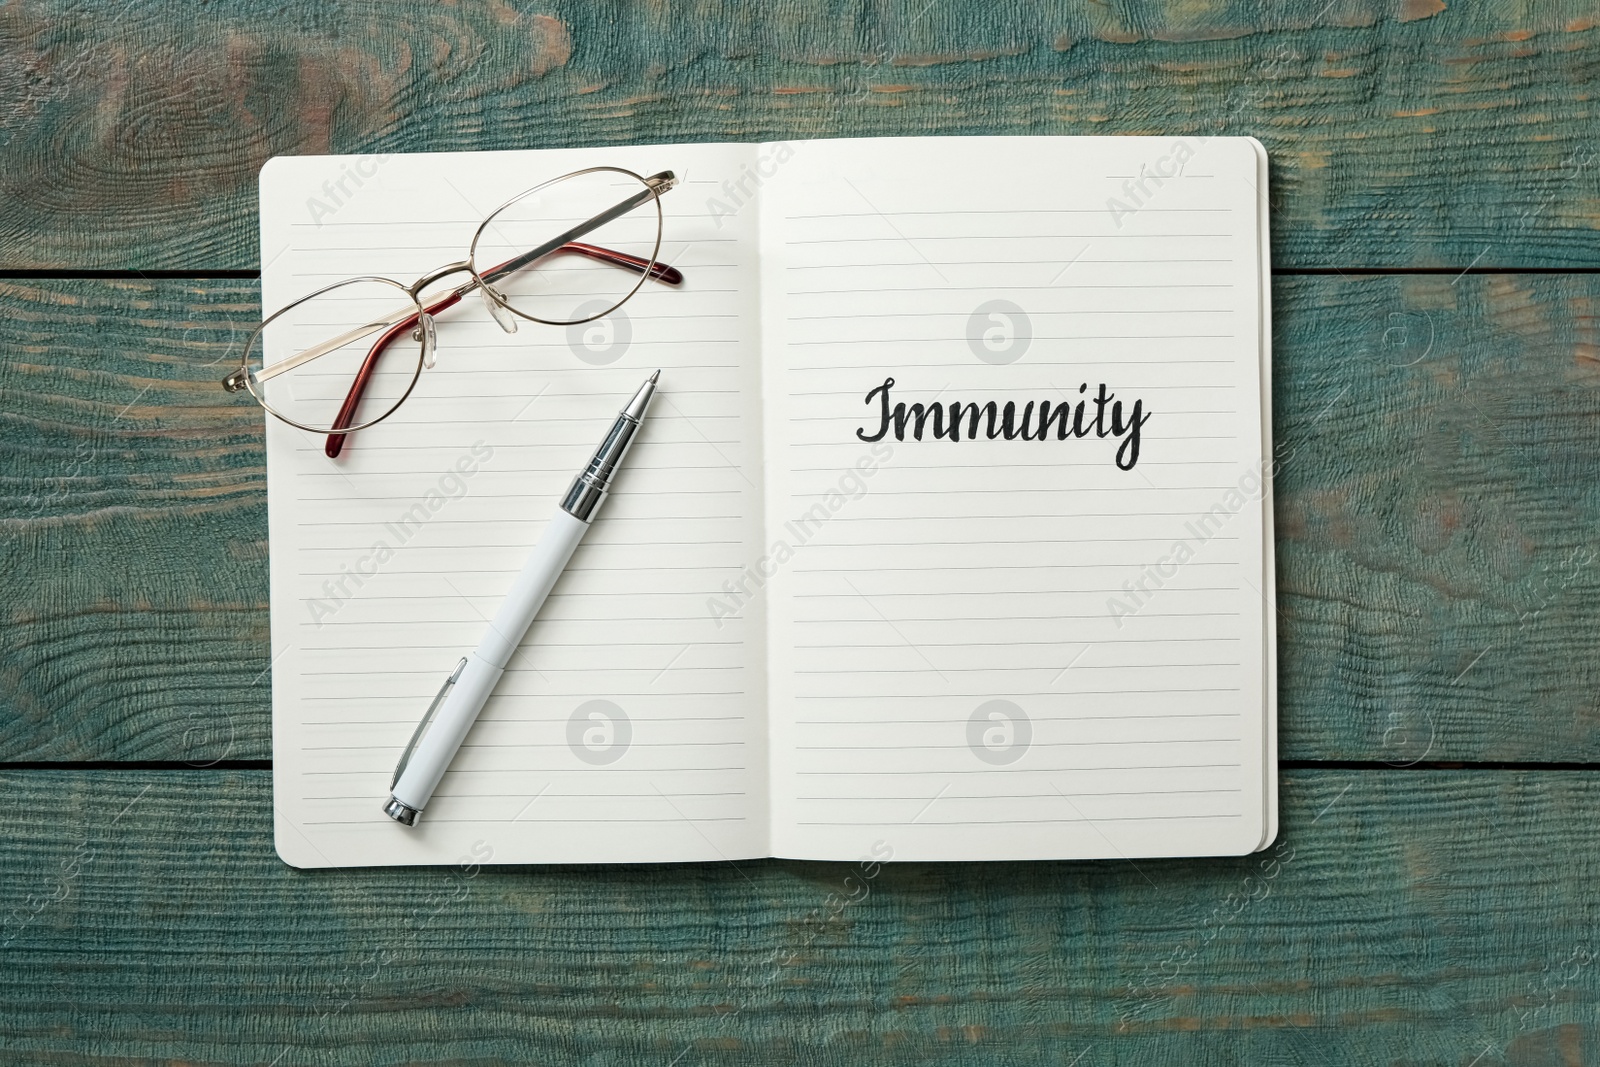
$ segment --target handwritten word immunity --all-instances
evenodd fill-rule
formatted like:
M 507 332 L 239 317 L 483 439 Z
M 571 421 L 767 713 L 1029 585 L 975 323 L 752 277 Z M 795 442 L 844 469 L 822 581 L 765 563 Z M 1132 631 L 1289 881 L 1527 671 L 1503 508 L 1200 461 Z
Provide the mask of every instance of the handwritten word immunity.
M 1047 441 L 1054 427 L 1055 440 L 1090 437 L 1120 439 L 1115 465 L 1126 472 L 1134 469 L 1139 457 L 1142 428 L 1151 417 L 1138 398 L 1125 410 L 1123 401 L 1102 382 L 1093 396 L 1087 395 L 1088 384 L 1080 384 L 1078 402 L 1029 401 L 1019 410 L 1016 401 L 921 403 L 890 402 L 895 379 L 891 377 L 865 395 L 864 402 L 870 406 L 878 397 L 880 426 L 870 435 L 863 426 L 855 432 L 864 443 L 880 441 L 893 429 L 894 440 L 905 441 L 908 427 L 918 442 L 931 422 L 932 438 L 956 442 L 977 439 L 981 430 L 988 439 Z

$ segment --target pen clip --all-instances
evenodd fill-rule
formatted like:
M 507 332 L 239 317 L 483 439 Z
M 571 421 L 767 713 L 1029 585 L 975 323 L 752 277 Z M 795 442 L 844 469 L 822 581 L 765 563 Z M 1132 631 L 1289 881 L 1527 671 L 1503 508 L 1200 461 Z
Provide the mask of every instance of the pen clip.
M 412 735 L 396 766 L 390 786 L 391 790 L 398 783 L 410 759 L 415 748 L 431 722 L 437 710 L 444 701 L 449 691 L 457 681 L 468 662 L 467 658 L 463 657 L 445 681 L 431 703 Z

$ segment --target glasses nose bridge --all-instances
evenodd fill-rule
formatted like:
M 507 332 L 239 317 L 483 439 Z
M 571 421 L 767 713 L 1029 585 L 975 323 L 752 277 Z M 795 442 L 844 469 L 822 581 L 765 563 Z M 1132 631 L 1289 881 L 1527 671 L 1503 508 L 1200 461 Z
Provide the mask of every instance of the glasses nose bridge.
M 420 294 L 425 288 L 442 279 L 456 273 L 472 273 L 471 260 L 463 260 L 448 264 L 427 272 L 411 285 L 408 290 L 414 300 L 420 300 Z

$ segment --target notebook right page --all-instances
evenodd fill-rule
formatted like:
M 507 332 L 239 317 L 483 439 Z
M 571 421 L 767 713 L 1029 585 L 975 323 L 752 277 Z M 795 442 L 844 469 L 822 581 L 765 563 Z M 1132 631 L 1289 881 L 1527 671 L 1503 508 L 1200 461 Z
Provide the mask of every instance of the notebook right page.
M 761 188 L 768 554 L 752 570 L 768 601 L 773 843 L 776 854 L 800 858 L 942 860 L 1135 857 L 1248 853 L 1269 833 L 1270 554 L 1264 487 L 1264 167 L 1250 138 L 939 138 L 801 142 L 772 151 Z

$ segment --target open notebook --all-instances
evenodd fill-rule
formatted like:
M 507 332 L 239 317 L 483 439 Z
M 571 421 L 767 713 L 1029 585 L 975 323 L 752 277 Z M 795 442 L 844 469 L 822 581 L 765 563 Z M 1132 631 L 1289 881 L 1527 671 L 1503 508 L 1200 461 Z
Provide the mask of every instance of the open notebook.
M 1266 158 L 1250 138 L 890 138 L 272 160 L 261 175 L 263 305 L 270 309 L 340 277 L 373 273 L 406 281 L 463 255 L 478 221 L 508 196 L 542 179 L 596 163 L 680 174 L 683 184 L 665 196 L 664 258 L 687 276 L 680 290 L 649 284 L 611 320 L 586 329 L 527 326 L 509 337 L 471 302 L 439 318 L 439 358 L 403 409 L 330 461 L 320 439 L 268 418 L 276 842 L 294 866 L 721 860 L 764 856 L 938 860 L 1192 856 L 1251 852 L 1276 836 L 1274 589 L 1271 536 Z M 444 676 L 475 643 L 565 488 L 624 399 L 658 366 L 663 388 L 609 503 L 526 638 L 417 828 L 403 829 L 380 812 L 396 759 Z

